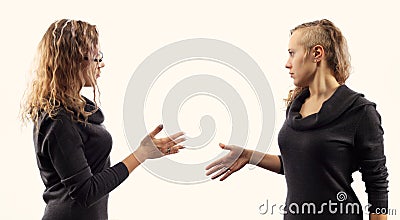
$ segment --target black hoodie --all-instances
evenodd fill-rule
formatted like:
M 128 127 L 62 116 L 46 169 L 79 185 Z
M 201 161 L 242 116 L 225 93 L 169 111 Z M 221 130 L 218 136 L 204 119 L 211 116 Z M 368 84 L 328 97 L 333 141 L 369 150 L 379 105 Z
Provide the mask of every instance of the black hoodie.
M 46 188 L 43 194 L 43 198 L 47 205 L 44 214 L 43 219 L 55 219 L 59 220 L 70 219 L 78 220 L 81 219 L 108 219 L 107 210 L 108 193 L 126 179 L 129 174 L 125 165 L 121 162 L 111 167 L 109 155 L 112 147 L 112 138 L 103 125 L 104 117 L 100 109 L 90 116 L 89 116 L 87 125 L 71 120 L 71 116 L 65 109 L 61 108 L 57 115 L 52 119 L 46 114 L 42 114 L 38 124 L 39 133 L 34 132 L 34 143 L 37 162 L 40 172 L 41 177 Z M 94 103 L 85 98 L 87 104 L 84 110 L 89 111 L 94 110 Z
M 300 113 L 301 106 L 310 95 L 309 89 L 305 89 L 293 102 L 288 109 L 286 120 L 280 131 L 278 138 L 283 166 L 283 170 L 287 184 L 287 195 L 285 211 L 287 211 L 284 220 L 301 219 L 322 219 L 326 220 L 335 219 L 362 219 L 363 213 L 367 211 L 364 206 L 362 207 L 351 185 L 353 181 L 352 173 L 358 170 L 362 173 L 362 178 L 365 183 L 368 196 L 368 201 L 371 206 L 368 211 L 375 213 L 388 206 L 388 187 L 386 161 L 383 144 L 383 130 L 381 126 L 381 118 L 375 108 L 375 104 L 365 99 L 363 95 L 353 91 L 343 84 L 334 93 L 329 99 L 324 102 L 319 112 L 303 118 Z

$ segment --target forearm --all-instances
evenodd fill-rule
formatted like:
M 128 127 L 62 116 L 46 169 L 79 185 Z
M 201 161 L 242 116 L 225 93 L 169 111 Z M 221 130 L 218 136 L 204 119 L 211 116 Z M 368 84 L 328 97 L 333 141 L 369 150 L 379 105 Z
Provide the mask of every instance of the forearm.
M 133 154 L 135 153 L 131 153 L 130 155 L 125 158 L 122 162 L 124 163 L 127 168 L 129 173 L 130 173 L 142 163 L 138 160 L 138 158 Z
M 369 219 L 372 220 L 387 220 L 387 215 L 380 215 L 371 213 L 369 216 Z
M 281 163 L 279 157 L 276 155 L 265 154 L 260 152 L 251 150 L 245 149 L 245 153 L 249 159 L 249 164 L 255 165 L 273 172 L 279 173 L 281 169 Z

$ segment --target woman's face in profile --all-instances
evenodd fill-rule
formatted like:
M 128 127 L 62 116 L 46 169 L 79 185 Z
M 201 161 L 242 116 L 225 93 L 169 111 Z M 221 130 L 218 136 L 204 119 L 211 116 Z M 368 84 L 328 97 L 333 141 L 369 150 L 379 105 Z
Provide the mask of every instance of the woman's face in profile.
M 100 50 L 98 48 L 94 54 L 98 54 L 93 58 L 89 58 L 85 59 L 85 62 L 89 62 L 88 63 L 90 69 L 94 68 L 95 70 L 93 77 L 95 81 L 96 79 L 100 77 L 101 73 L 101 67 L 102 69 L 105 65 L 103 61 L 103 54 Z M 86 75 L 84 77 L 85 83 L 84 87 L 89 87 L 93 86 L 91 83 L 90 76 Z
M 103 53 L 99 50 L 98 49 L 97 56 L 94 61 L 96 64 L 97 65 L 95 78 L 97 80 L 98 77 L 100 77 L 101 71 L 101 67 L 102 69 L 105 65 L 103 61 Z
M 285 67 L 289 69 L 289 73 L 291 77 L 294 81 L 294 85 L 301 87 L 305 87 L 310 84 L 315 74 L 316 66 L 312 59 L 312 57 L 307 54 L 304 46 L 300 44 L 301 31 L 295 31 L 292 35 L 289 41 L 289 49 L 288 47 L 289 57 Z

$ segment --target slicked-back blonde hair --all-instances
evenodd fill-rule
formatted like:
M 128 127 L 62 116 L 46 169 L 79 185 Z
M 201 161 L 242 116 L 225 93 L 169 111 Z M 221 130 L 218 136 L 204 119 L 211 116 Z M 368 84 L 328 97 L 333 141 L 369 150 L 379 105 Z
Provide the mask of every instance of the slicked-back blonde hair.
M 47 113 L 51 117 L 55 116 L 62 106 L 70 114 L 72 118 L 78 121 L 84 122 L 94 111 L 88 112 L 84 109 L 86 101 L 80 94 L 82 87 L 86 85 L 90 85 L 94 88 L 92 89 L 97 110 L 96 93 L 99 93 L 95 77 L 96 72 L 99 64 L 94 62 L 87 62 L 94 59 L 98 54 L 99 43 L 98 40 L 98 32 L 95 26 L 83 21 L 62 19 L 55 22 L 50 25 L 39 44 L 34 62 L 32 71 L 33 77 L 24 95 L 21 105 L 21 115 L 23 122 L 30 121 L 37 123 L 41 113 Z
M 306 56 L 310 53 L 312 48 L 317 45 L 323 46 L 325 53 L 325 57 L 328 67 L 332 69 L 335 78 L 338 83 L 342 85 L 348 79 L 350 72 L 351 65 L 350 62 L 350 56 L 348 50 L 347 42 L 345 38 L 338 27 L 336 27 L 330 20 L 324 19 L 315 21 L 302 24 L 296 27 L 290 31 L 291 36 L 295 31 L 300 31 L 301 36 L 299 44 L 304 47 L 306 51 Z M 297 87 L 294 89 L 289 91 L 288 97 L 286 100 L 287 106 L 299 95 L 302 90 L 307 89 L 302 87 Z

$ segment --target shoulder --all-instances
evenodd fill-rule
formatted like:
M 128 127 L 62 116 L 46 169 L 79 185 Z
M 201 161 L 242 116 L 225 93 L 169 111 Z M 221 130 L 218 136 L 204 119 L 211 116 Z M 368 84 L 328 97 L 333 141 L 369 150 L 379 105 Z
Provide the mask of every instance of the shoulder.
M 350 111 L 358 115 L 358 126 L 368 124 L 380 124 L 381 120 L 381 117 L 377 110 L 377 104 L 365 97 L 363 93 L 357 93 L 360 94 L 358 98 L 354 101 L 350 108 L 353 111 Z
M 374 109 L 376 108 L 376 104 L 368 99 L 362 94 L 361 95 L 358 99 L 356 99 L 353 105 L 353 107 L 359 107 L 370 108 L 374 108 Z
M 351 104 L 349 107 L 352 109 L 374 109 L 376 108 L 376 104 L 370 100 L 366 98 L 364 94 L 359 92 L 357 92 L 351 89 L 346 86 L 344 86 L 343 89 L 344 91 L 342 95 L 347 98 L 344 99 L 352 99 Z
M 64 133 L 71 129 L 74 129 L 75 124 L 72 117 L 72 114 L 68 113 L 64 108 L 60 108 L 55 114 L 51 116 L 47 113 L 43 112 L 39 119 L 38 124 L 39 133 L 42 134 L 46 134 L 46 137 L 47 136 L 52 133 L 56 134 L 57 135 Z
M 51 116 L 47 113 L 42 113 L 39 120 L 37 125 L 38 131 L 34 133 L 34 142 L 36 150 L 42 154 L 47 155 L 50 151 L 53 152 L 58 149 L 61 149 L 60 146 L 65 150 L 65 146 L 79 146 L 82 141 L 81 135 L 77 126 L 74 122 L 70 114 L 64 109 L 60 109 L 55 115 Z

